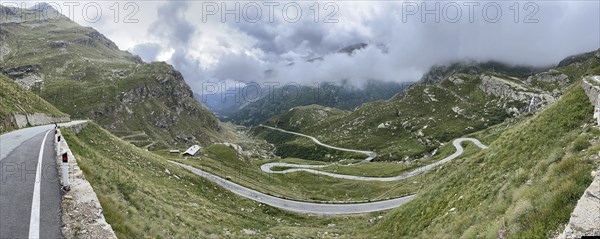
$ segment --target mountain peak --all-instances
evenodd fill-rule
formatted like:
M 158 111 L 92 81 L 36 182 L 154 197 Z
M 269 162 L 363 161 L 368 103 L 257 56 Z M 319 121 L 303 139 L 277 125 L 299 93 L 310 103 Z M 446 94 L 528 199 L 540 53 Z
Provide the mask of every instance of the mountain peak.
M 51 11 L 55 12 L 59 12 L 52 6 L 52 4 L 45 2 L 41 2 L 34 5 L 34 6 L 29 8 L 29 10 L 32 10 L 40 12 L 46 11 L 51 12 Z
M 472 74 L 480 74 L 487 71 L 520 77 L 526 77 L 532 74 L 544 71 L 548 69 L 547 67 L 537 67 L 518 65 L 512 65 L 497 61 L 486 61 L 482 62 L 473 60 L 466 60 L 462 61 L 458 61 L 442 65 L 433 65 L 430 69 L 421 79 L 421 83 L 429 84 L 437 82 L 444 79 L 453 74 L 459 73 Z
M 366 43 L 357 43 L 345 47 L 338 50 L 337 53 L 346 53 L 350 55 L 354 53 L 355 51 L 363 49 L 367 47 L 369 45 Z

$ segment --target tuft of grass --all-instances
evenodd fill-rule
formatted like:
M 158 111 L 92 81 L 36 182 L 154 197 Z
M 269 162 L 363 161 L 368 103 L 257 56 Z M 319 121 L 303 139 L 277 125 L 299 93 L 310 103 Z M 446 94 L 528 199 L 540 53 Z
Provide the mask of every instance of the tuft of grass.
M 586 149 L 591 146 L 591 144 L 588 139 L 587 139 L 583 137 L 578 137 L 573 143 L 573 151 L 581 151 L 585 149 Z

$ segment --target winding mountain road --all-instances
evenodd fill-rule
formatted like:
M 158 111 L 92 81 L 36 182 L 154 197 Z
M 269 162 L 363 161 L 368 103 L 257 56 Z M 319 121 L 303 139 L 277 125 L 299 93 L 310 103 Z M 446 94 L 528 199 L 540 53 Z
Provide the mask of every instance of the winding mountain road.
M 205 178 L 219 185 L 232 192 L 249 199 L 275 207 L 286 210 L 303 213 L 330 215 L 346 214 L 367 213 L 388 210 L 402 205 L 412 200 L 416 196 L 413 195 L 392 199 L 373 202 L 359 203 L 316 203 L 297 201 L 275 197 L 254 190 L 240 185 L 191 166 L 173 161 L 168 161 L 186 169 L 197 175 Z M 269 163 L 261 166 L 262 170 L 269 173 L 289 173 L 303 171 L 344 179 L 370 181 L 396 181 L 412 177 L 432 169 L 461 155 L 464 151 L 461 142 L 472 142 L 482 149 L 488 148 L 476 139 L 470 138 L 460 138 L 453 141 L 456 152 L 449 156 L 435 163 L 427 165 L 395 177 L 364 177 L 358 176 L 337 174 L 310 169 L 325 167 L 329 165 L 309 165 L 278 163 Z M 331 146 L 322 143 L 312 136 L 305 135 L 268 126 L 262 126 L 269 128 L 310 138 L 316 143 L 325 147 L 347 151 L 363 153 L 369 157 L 360 162 L 369 162 L 376 156 L 375 152 L 348 149 Z M 294 167 L 294 168 L 281 171 L 272 171 L 270 168 L 275 166 L 288 167 Z
M 325 147 L 333 149 L 342 151 L 359 153 L 367 155 L 367 158 L 363 159 L 360 163 L 365 162 L 369 162 L 373 160 L 377 155 L 376 153 L 372 151 L 368 151 L 351 149 L 344 148 L 328 145 L 321 142 L 317 139 L 315 137 L 299 133 L 278 128 L 260 124 L 259 126 L 274 130 L 280 131 L 286 133 L 292 134 L 308 138 L 310 139 L 317 144 Z M 354 164 L 348 164 L 351 165 L 356 165 Z
M 0 238 L 63 238 L 61 230 L 62 222 L 60 218 L 62 194 L 55 158 L 56 154 L 54 148 L 54 124 L 41 126 L 31 127 L 13 131 L 0 136 Z M 67 126 L 79 124 L 86 121 L 75 121 L 67 123 L 59 124 L 59 126 Z
M 482 149 L 488 148 L 478 140 L 473 138 L 459 138 L 453 141 L 453 145 L 457 150 L 451 155 L 434 163 L 427 165 L 394 177 L 369 177 L 350 175 L 339 174 L 321 171 L 315 169 L 328 167 L 334 164 L 324 165 L 309 165 L 285 163 L 268 163 L 261 166 L 261 170 L 268 173 L 279 174 L 284 174 L 298 172 L 302 171 L 317 174 L 324 175 L 336 178 L 352 180 L 371 181 L 397 181 L 412 177 L 423 173 L 460 156 L 465 151 L 461 144 L 464 142 L 471 142 Z M 285 130 L 273 127 L 261 125 L 263 127 L 309 138 L 313 140 L 316 143 L 322 146 L 334 149 L 369 154 L 368 158 L 360 162 L 369 162 L 376 156 L 376 152 L 346 149 L 328 145 L 320 142 L 314 137 L 295 132 Z M 288 167 L 292 169 L 285 169 L 287 170 L 276 171 L 272 170 L 273 167 Z M 357 164 L 343 165 L 346 166 L 352 166 Z
M 180 166 L 199 176 L 203 177 L 217 184 L 234 193 L 252 200 L 278 208 L 295 212 L 326 215 L 347 214 L 367 213 L 387 210 L 395 208 L 408 202 L 414 198 L 414 195 L 407 196 L 388 200 L 363 203 L 316 203 L 297 201 L 279 198 L 265 194 L 243 186 L 188 165 L 172 161 L 169 162 Z

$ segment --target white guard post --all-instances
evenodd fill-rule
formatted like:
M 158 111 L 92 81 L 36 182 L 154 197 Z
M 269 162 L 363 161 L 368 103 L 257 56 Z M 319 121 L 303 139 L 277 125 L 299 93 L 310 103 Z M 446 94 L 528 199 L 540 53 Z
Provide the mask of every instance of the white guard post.
M 600 96 L 598 96 L 597 101 L 595 107 L 594 113 L 594 117 L 597 121 L 597 125 L 600 126 Z
M 68 191 L 70 191 L 69 174 L 69 173 L 68 152 L 66 150 L 62 155 L 62 166 L 63 184 L 63 190 Z

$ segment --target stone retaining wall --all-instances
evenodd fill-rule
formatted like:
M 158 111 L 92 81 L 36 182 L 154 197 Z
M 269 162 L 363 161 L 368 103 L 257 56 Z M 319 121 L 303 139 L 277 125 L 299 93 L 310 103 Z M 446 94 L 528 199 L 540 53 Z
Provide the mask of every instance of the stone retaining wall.
M 586 190 L 583 195 L 579 200 L 572 214 L 570 219 L 563 232 L 556 238 L 563 239 L 580 238 L 584 236 L 600 236 L 600 171 L 594 171 L 592 173 L 594 177 L 593 181 L 589 187 Z M 600 170 L 600 168 L 596 169 Z
M 600 96 L 600 82 L 591 77 L 585 77 L 582 82 L 581 86 L 593 105 L 597 108 L 598 99 L 599 94 Z M 599 82 L 596 85 L 595 82 Z M 597 80 L 597 78 L 599 77 L 595 76 Z
M 39 113 L 35 113 L 33 114 L 25 114 L 27 115 L 19 114 L 13 114 L 13 122 L 18 128 L 22 128 L 28 126 L 28 125 L 33 126 L 45 125 L 49 124 L 58 123 L 69 122 L 71 117 L 67 116 L 61 117 L 57 117 Z
M 593 181 L 583 194 L 571 215 L 569 222 L 561 234 L 557 238 L 563 239 L 580 238 L 583 236 L 600 236 L 600 167 L 597 170 L 592 172 Z M 599 106 L 598 103 L 598 98 L 600 94 L 600 77 L 594 76 L 584 78 L 581 86 L 591 102 L 597 110 Z M 596 112 L 594 117 L 598 117 L 597 112 Z

